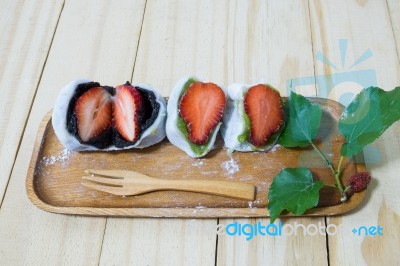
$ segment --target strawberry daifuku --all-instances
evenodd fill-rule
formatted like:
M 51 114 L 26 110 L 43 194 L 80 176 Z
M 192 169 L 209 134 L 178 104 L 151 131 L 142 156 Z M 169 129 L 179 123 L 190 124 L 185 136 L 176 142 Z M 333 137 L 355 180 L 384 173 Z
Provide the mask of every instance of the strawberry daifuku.
M 53 111 L 52 122 L 55 133 L 66 148 L 77 151 L 90 150 L 115 150 L 133 148 L 144 148 L 159 142 L 165 138 L 166 103 L 163 97 L 153 88 L 145 84 L 138 84 L 134 86 L 127 82 L 116 87 L 102 86 L 98 83 L 85 80 L 76 80 L 64 87 L 58 97 Z
M 221 121 L 226 105 L 226 98 L 224 90 L 219 86 L 213 83 L 205 83 L 194 77 L 189 77 L 180 80 L 173 89 L 167 106 L 168 116 L 166 126 L 166 130 L 167 136 L 170 142 L 187 153 L 190 156 L 195 158 L 204 156 L 214 147 L 215 139 L 221 125 Z
M 228 149 L 245 152 L 250 151 L 266 151 L 270 149 L 274 146 L 284 127 L 284 114 L 282 104 L 282 100 L 278 91 L 270 86 L 265 84 L 250 85 L 242 84 L 233 84 L 228 87 L 228 99 L 227 108 L 223 118 L 223 125 L 221 128 L 221 134 Z

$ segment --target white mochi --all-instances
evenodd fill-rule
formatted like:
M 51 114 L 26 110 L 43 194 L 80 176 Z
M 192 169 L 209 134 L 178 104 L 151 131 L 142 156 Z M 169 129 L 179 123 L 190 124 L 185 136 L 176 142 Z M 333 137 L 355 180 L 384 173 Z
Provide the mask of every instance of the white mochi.
M 162 141 L 166 135 L 165 129 L 166 113 L 166 104 L 164 98 L 159 93 L 159 92 L 147 84 L 135 84 L 133 85 L 152 92 L 153 92 L 160 107 L 157 117 L 151 126 L 142 133 L 140 138 L 132 145 L 121 148 L 118 148 L 112 145 L 104 149 L 100 149 L 91 145 L 80 143 L 76 137 L 67 130 L 67 113 L 69 104 L 78 85 L 84 83 L 91 82 L 90 80 L 80 79 L 71 82 L 64 87 L 59 94 L 54 107 L 52 117 L 52 124 L 56 135 L 65 148 L 76 151 L 96 151 L 101 150 L 103 151 L 120 150 L 135 148 L 144 148 Z
M 205 156 L 209 151 L 213 149 L 217 134 L 221 126 L 221 123 L 218 123 L 211 135 L 208 142 L 204 145 L 200 145 L 192 144 L 192 145 L 202 147 L 204 148 L 203 152 L 197 153 L 192 149 L 190 141 L 186 135 L 179 129 L 177 125 L 179 116 L 179 112 L 178 107 L 181 94 L 184 89 L 185 83 L 190 79 L 202 82 L 198 78 L 194 77 L 185 77 L 178 81 L 172 91 L 168 101 L 167 111 L 168 115 L 166 125 L 166 133 L 168 138 L 171 143 L 185 152 L 191 157 L 196 158 Z M 225 94 L 224 88 L 218 85 L 224 92 Z
M 229 152 L 238 151 L 242 152 L 259 151 L 267 151 L 271 149 L 275 144 L 284 126 L 281 126 L 280 130 L 272 135 L 265 146 L 256 146 L 252 145 L 249 141 L 245 140 L 240 142 L 238 138 L 244 133 L 246 129 L 245 116 L 246 116 L 244 106 L 244 97 L 249 89 L 254 85 L 240 84 L 235 83 L 228 86 L 227 91 L 228 96 L 227 105 L 223 118 L 223 123 L 221 127 L 221 134 L 224 140 L 225 145 L 228 149 Z

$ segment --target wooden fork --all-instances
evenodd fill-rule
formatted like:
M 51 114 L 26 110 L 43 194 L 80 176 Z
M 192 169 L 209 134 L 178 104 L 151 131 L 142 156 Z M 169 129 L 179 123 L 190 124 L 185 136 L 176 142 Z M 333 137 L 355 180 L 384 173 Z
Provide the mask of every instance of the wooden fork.
M 171 180 L 154 178 L 134 171 L 114 170 L 93 170 L 89 169 L 84 172 L 89 175 L 82 176 L 82 185 L 94 189 L 117 195 L 125 196 L 138 195 L 154 191 L 169 190 L 188 191 L 228 197 L 232 198 L 248 200 L 254 200 L 255 194 L 255 187 L 249 184 L 236 182 L 226 181 L 198 180 Z

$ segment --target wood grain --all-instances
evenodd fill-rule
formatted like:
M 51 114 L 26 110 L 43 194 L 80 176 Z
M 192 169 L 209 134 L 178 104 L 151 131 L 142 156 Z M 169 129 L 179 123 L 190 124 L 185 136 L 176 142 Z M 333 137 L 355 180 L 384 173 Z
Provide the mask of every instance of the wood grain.
M 256 82 L 261 79 L 277 87 L 282 95 L 287 95 L 289 86 L 288 81 L 293 78 L 314 76 L 313 66 L 314 60 L 313 56 L 308 5 L 308 1 L 290 1 L 283 4 L 279 1 L 230 1 L 228 7 L 229 17 L 227 26 L 227 44 L 228 56 L 227 61 L 229 82 L 238 82 L 249 81 Z M 259 236 L 247 242 L 242 238 L 226 236 L 218 237 L 218 248 L 217 265 L 249 265 L 253 264 L 266 265 L 272 264 L 291 265 L 303 264 L 307 265 L 327 265 L 326 237 L 321 235 L 311 236 L 297 235 L 299 236 L 283 236 L 278 239 Z M 291 218 L 290 222 L 306 225 L 324 223 L 324 218 Z M 294 88 L 305 96 L 316 96 L 316 89 L 314 84 L 307 84 Z M 245 219 L 240 222 L 253 224 L 259 222 L 267 223 L 267 220 L 257 219 Z M 226 224 L 232 220 L 219 219 L 219 222 Z M 314 162 L 318 164 L 320 162 L 317 158 Z M 312 247 L 307 243 L 312 243 Z
M 225 37 L 227 21 L 227 1 L 162 1 L 148 0 L 144 19 L 137 58 L 132 81 L 137 82 L 147 82 L 159 89 L 164 96 L 168 96 L 176 82 L 185 75 L 196 75 L 202 78 L 219 83 L 227 84 L 227 56 L 225 51 L 228 44 Z M 197 220 L 182 220 L 163 219 L 157 220 L 158 227 L 152 227 L 155 221 L 147 219 L 122 219 L 108 218 L 105 234 L 102 255 L 100 264 L 135 264 L 150 265 L 154 264 L 163 265 L 211 265 L 215 264 L 216 248 L 216 239 L 215 228 L 217 223 L 217 219 Z M 132 228 L 143 228 L 143 232 L 130 235 L 125 233 Z M 129 246 L 135 247 L 135 251 L 127 252 Z M 189 227 L 193 233 L 187 236 Z M 152 252 L 155 246 L 158 252 Z
M 59 16 L 63 5 L 63 1 L 52 1 L 48 3 L 45 1 L 0 1 L 0 94 L 4 96 L 0 98 L 0 207 L 2 202 L 23 132 L 33 99 L 35 95 L 39 80 L 56 27 Z
M 341 217 L 327 218 L 328 224 L 343 225 L 343 231 L 336 235 L 329 237 L 329 258 L 331 265 L 351 265 L 378 264 L 393 265 L 398 264 L 397 252 L 400 233 L 398 229 L 398 216 L 400 212 L 399 204 L 400 198 L 398 191 L 398 170 L 400 154 L 398 135 L 400 127 L 397 123 L 367 150 L 363 154 L 370 163 L 366 165 L 373 178 L 367 194 L 368 199 L 356 213 Z M 339 48 L 336 41 L 341 38 L 348 39 L 348 47 L 345 68 L 335 70 L 317 61 L 315 70 L 317 75 L 348 71 L 349 68 L 366 49 L 372 50 L 373 56 L 353 68 L 360 71 L 370 69 L 376 72 L 377 85 L 387 90 L 391 90 L 400 83 L 400 68 L 388 10 L 385 1 L 311 1 L 310 6 L 314 48 L 314 52 L 320 50 L 337 64 L 341 65 Z M 384 236 L 379 237 L 357 236 L 351 232 L 353 228 L 358 228 L 363 225 L 370 226 L 379 224 L 385 227 Z M 341 91 L 337 91 L 337 96 L 351 91 L 350 87 L 341 87 Z M 358 82 L 362 82 L 362 76 L 353 75 L 349 78 L 359 78 L 357 82 L 350 83 L 359 88 Z M 341 16 L 336 16 L 332 10 L 340 10 Z
M 392 27 L 393 33 L 395 39 L 397 51 L 397 55 L 400 62 L 400 1 L 394 0 L 387 0 L 387 2 L 389 10 L 391 26 Z
M 7 239 L 6 244 L 0 244 L 0 256 L 1 264 L 8 265 L 97 265 L 99 260 L 106 219 L 98 219 L 50 214 L 35 208 L 29 201 L 24 190 L 25 183 L 22 177 L 26 175 L 38 127 L 42 118 L 52 107 L 60 89 L 70 80 L 80 77 L 86 77 L 112 84 L 126 81 L 131 75 L 144 7 L 144 1 L 120 1 L 116 2 L 102 1 L 83 1 L 74 0 L 66 1 L 60 20 L 32 108 L 31 112 L 0 213 L 0 239 Z
M 257 237 L 249 242 L 239 237 L 215 236 L 217 219 L 157 219 L 91 218 L 49 214 L 34 208 L 25 195 L 24 182 L 40 121 L 53 104 L 59 88 L 72 79 L 84 77 L 112 84 L 129 80 L 133 67 L 145 1 L 87 1 L 67 0 L 60 21 L 47 62 L 41 61 L 49 49 L 48 34 L 54 27 L 54 20 L 43 21 L 59 16 L 62 1 L 20 1 L 0 0 L 0 92 L 7 90 L 7 97 L 2 97 L 0 109 L 12 107 L 13 112 L 0 113 L 0 182 L 6 182 L 11 175 L 7 192 L 0 210 L 0 262 L 6 265 L 124 265 L 212 265 L 271 264 L 296 265 L 300 264 L 317 265 L 330 265 L 398 264 L 397 251 L 399 247 L 399 210 L 398 175 L 400 126 L 396 125 L 365 153 L 367 159 L 373 162 L 369 166 L 374 178 L 366 196 L 367 200 L 356 212 L 346 216 L 326 219 L 329 224 L 343 224 L 345 231 L 336 236 L 307 236 Z M 175 82 L 185 74 L 192 74 L 221 83 L 266 81 L 279 88 L 283 94 L 287 95 L 286 82 L 289 78 L 306 77 L 353 70 L 375 70 L 378 85 L 388 89 L 399 85 L 399 16 L 400 8 L 397 0 L 377 1 L 358 0 L 348 1 L 164 1 L 148 0 L 133 81 L 153 83 L 167 97 Z M 348 39 L 347 68 L 369 47 L 374 55 L 352 69 L 342 69 L 337 39 Z M 350 233 L 352 227 L 378 224 L 386 228 L 384 237 L 358 237 Z M 327 55 L 337 67 L 336 71 L 317 60 L 313 69 L 314 57 L 319 50 Z M 284 223 L 319 224 L 324 218 L 291 218 Z M 218 223 L 239 222 L 268 224 L 268 219 L 220 219 Z M 317 95 L 317 89 L 312 84 L 298 88 L 304 95 Z M 344 85 L 351 92 L 359 90 L 360 86 L 356 82 Z M 329 97 L 336 100 L 344 95 L 336 89 Z M 25 118 L 32 106 L 28 122 L 24 131 Z M 35 81 L 39 85 L 36 97 L 33 91 Z M 54 13 L 50 15 L 51 6 L 55 6 Z M 39 76 L 46 63 L 42 78 Z
M 193 219 L 150 219 L 134 218 L 136 219 L 107 218 L 107 227 L 100 261 L 100 265 L 214 265 L 215 255 L 215 235 L 217 224 L 216 219 L 203 220 Z

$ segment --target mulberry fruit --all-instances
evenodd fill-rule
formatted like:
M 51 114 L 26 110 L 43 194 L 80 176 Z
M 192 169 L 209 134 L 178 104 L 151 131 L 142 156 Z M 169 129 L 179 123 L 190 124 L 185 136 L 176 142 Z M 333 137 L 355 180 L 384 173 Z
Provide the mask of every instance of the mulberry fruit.
M 355 192 L 359 192 L 367 188 L 367 187 L 371 180 L 371 177 L 369 173 L 367 172 L 359 172 L 350 177 L 349 181 L 351 189 Z

